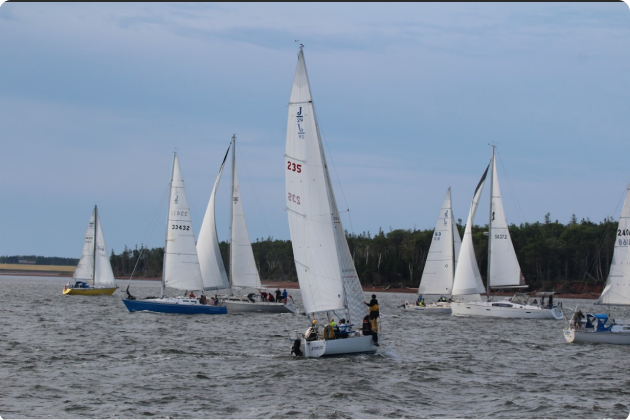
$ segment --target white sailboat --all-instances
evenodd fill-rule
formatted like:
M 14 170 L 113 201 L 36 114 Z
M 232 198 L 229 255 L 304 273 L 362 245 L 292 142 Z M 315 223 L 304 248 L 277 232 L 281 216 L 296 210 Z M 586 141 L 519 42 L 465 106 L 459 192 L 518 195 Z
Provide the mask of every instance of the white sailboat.
M 459 316 L 478 316 L 535 319 L 554 319 L 559 320 L 564 318 L 561 306 L 557 305 L 551 308 L 541 306 L 530 301 L 529 297 L 521 295 L 500 301 L 490 301 L 490 288 L 501 289 L 526 287 L 511 239 L 503 208 L 497 175 L 495 155 L 493 144 L 491 161 L 489 166 L 491 177 L 489 232 L 488 233 L 488 271 L 486 288 L 487 300 L 482 300 L 479 294 L 484 292 L 483 285 L 476 261 L 472 241 L 472 224 L 487 172 L 487 168 L 475 192 L 465 232 L 454 280 L 453 295 L 457 295 L 456 301 L 451 304 L 452 314 Z
M 628 186 L 619 221 L 612 261 L 606 285 L 596 304 L 601 305 L 614 305 L 625 306 L 630 305 L 630 186 Z M 618 344 L 630 345 L 630 322 L 611 319 L 605 314 L 587 314 L 582 322 L 575 322 L 575 317 L 568 327 L 564 329 L 564 337 L 570 343 L 584 342 Z
M 205 290 L 220 290 L 229 289 L 229 295 L 223 298 L 221 304 L 227 308 L 229 313 L 246 312 L 293 313 L 297 312 L 292 300 L 271 302 L 257 299 L 259 295 L 252 293 L 241 296 L 235 294 L 235 289 L 239 290 L 262 291 L 262 286 L 248 232 L 241 198 L 236 166 L 235 153 L 236 136 L 232 136 L 230 147 L 224 158 L 208 204 L 197 244 L 197 248 Z M 230 148 L 232 152 L 231 213 L 229 255 L 229 276 L 226 272 L 221 255 L 216 231 L 215 210 L 215 196 Z
M 295 263 L 305 311 L 315 321 L 317 317 L 325 321 L 332 317 L 346 319 L 348 324 L 359 326 L 368 312 L 364 302 L 363 292 L 347 242 L 337 207 L 315 114 L 302 47 L 300 47 L 297 66 L 288 107 L 288 117 L 285 159 L 287 211 Z M 347 338 L 325 340 L 320 334 L 309 342 L 303 337 L 293 342 L 308 357 L 314 357 L 358 353 L 373 353 L 377 351 L 372 335 L 362 335 L 357 331 L 352 331 Z
M 74 284 L 70 283 L 64 285 L 63 295 L 112 295 L 118 287 L 116 284 L 103 234 L 97 206 L 95 205 L 94 209 L 90 218 L 84 239 L 83 253 L 73 276 Z
M 228 314 L 225 307 L 206 304 L 203 300 L 193 296 L 165 297 L 165 287 L 189 291 L 203 291 L 204 287 L 195 241 L 190 212 L 184 186 L 184 181 L 180 169 L 176 152 L 173 159 L 164 253 L 164 257 L 161 290 L 160 297 L 148 297 L 144 299 L 136 299 L 128 293 L 128 298 L 122 300 L 130 312 L 143 311 L 184 314 Z
M 412 304 L 405 302 L 405 310 L 415 311 L 423 313 L 438 313 L 451 314 L 450 302 L 445 298 L 451 295 L 456 265 L 462 242 L 452 213 L 451 196 L 451 190 L 449 186 L 437 220 L 432 240 L 418 290 L 418 303 Z M 440 299 L 436 302 L 432 302 L 425 305 L 420 304 L 423 295 L 441 295 Z

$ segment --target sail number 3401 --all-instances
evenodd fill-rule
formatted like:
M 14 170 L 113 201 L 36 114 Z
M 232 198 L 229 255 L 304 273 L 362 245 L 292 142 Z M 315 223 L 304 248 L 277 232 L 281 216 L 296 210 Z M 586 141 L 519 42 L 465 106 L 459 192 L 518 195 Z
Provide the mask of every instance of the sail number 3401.
M 290 161 L 287 161 L 288 167 L 287 165 L 287 169 L 294 172 L 301 173 L 302 169 L 301 166 L 302 166 L 301 164 L 297 164 Z

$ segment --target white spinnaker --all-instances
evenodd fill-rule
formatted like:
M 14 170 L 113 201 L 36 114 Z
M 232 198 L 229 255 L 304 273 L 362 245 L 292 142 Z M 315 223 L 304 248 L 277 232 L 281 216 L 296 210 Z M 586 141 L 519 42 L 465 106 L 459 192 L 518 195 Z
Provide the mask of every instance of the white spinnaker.
M 96 242 L 95 275 L 95 284 L 99 286 L 115 286 L 115 280 L 110 261 L 103 233 L 100 217 L 97 214 L 96 223 Z
M 84 245 L 81 258 L 76 268 L 73 276 L 75 279 L 84 281 L 93 280 L 94 268 L 94 253 L 95 219 L 96 207 L 92 212 L 84 238 Z
M 475 191 L 472 202 L 456 267 L 453 285 L 452 295 L 463 296 L 475 295 L 474 298 L 481 298 L 479 294 L 485 292 L 483 283 L 477 263 L 472 238 L 472 225 L 490 164 L 486 169 Z
M 251 244 L 248 232 L 240 193 L 240 188 L 235 165 L 233 169 L 232 216 L 231 243 L 231 281 L 233 287 L 252 288 L 261 289 L 262 287 Z
M 221 177 L 229 151 L 228 148 L 213 188 L 202 224 L 196 248 L 197 250 L 203 281 L 204 289 L 208 290 L 229 289 L 229 283 L 219 246 L 218 236 L 216 231 L 215 210 L 215 196 Z
M 619 221 L 618 229 L 616 233 L 616 239 L 612 261 L 606 285 L 596 304 L 626 305 L 630 305 L 630 205 L 630 186 L 628 186 L 624 202 Z
M 333 211 L 330 200 L 321 147 L 303 54 L 300 50 L 288 108 L 288 119 L 284 167 L 286 174 L 286 188 L 287 212 L 294 256 L 305 312 L 309 314 L 319 312 L 345 309 L 344 289 L 342 283 L 333 220 Z
M 511 239 L 503 207 L 497 174 L 496 165 L 496 159 L 493 155 L 493 161 L 491 209 L 491 237 L 489 238 L 491 255 L 490 262 L 490 287 L 495 288 L 521 286 L 525 284 Z
M 184 186 L 184 181 L 179 166 L 177 155 L 174 156 L 168 217 L 166 247 L 164 261 L 164 281 L 166 286 L 182 290 L 203 290 L 203 284 L 195 242 L 195 237 L 191 221 L 191 217 Z
M 451 294 L 454 274 L 454 243 L 453 222 L 451 200 L 451 193 L 449 187 L 441 208 L 436 224 L 432 240 L 418 290 L 418 294 Z

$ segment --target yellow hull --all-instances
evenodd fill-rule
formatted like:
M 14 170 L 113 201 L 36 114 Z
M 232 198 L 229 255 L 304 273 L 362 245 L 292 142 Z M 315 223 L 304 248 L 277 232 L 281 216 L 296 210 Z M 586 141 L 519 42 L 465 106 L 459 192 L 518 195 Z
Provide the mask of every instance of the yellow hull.
M 62 291 L 64 295 L 83 295 L 87 296 L 102 295 L 111 295 L 117 290 L 117 286 L 112 288 L 89 288 L 85 289 L 75 288 L 66 288 Z

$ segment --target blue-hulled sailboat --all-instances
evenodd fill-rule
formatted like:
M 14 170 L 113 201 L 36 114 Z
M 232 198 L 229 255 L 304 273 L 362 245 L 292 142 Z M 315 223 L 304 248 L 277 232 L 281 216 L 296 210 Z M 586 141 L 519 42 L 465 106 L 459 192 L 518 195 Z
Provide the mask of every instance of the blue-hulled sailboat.
M 130 312 L 143 311 L 183 314 L 227 314 L 227 307 L 211 305 L 204 298 L 202 292 L 204 288 L 191 220 L 190 212 L 176 152 L 173 159 L 168 215 L 162 278 L 162 284 L 160 297 L 149 297 L 142 299 L 137 299 L 130 294 L 127 287 L 127 298 L 122 300 Z M 165 289 L 167 287 L 194 292 L 200 290 L 199 297 L 195 297 L 193 293 L 189 296 L 165 297 Z

